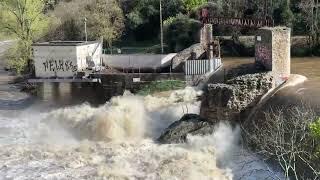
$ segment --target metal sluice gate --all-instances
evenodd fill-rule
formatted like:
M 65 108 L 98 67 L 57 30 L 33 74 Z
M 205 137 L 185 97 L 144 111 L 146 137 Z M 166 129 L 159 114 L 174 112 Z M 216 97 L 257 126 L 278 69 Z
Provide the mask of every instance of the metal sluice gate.
M 187 60 L 185 64 L 185 74 L 188 75 L 202 75 L 216 71 L 222 64 L 220 58 L 213 58 L 215 59 L 197 60 Z

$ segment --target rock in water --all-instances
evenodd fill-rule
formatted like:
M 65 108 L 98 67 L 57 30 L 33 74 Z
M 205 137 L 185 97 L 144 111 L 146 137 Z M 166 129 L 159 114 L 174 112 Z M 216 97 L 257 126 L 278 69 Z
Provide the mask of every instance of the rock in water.
M 168 127 L 165 131 L 157 140 L 161 143 L 167 144 L 172 143 L 182 143 L 186 141 L 186 138 L 188 134 L 193 135 L 208 135 L 213 133 L 214 128 L 214 124 L 213 124 L 202 118 L 198 115 L 194 114 L 185 114 L 180 120 L 175 122 Z
M 201 117 L 207 118 L 210 122 L 215 123 L 221 121 L 238 121 L 241 117 L 243 115 L 258 103 L 261 97 L 273 88 L 273 80 L 271 72 L 267 73 L 261 73 L 242 75 L 230 80 L 225 84 L 209 84 L 204 96 L 203 100 L 201 104 Z

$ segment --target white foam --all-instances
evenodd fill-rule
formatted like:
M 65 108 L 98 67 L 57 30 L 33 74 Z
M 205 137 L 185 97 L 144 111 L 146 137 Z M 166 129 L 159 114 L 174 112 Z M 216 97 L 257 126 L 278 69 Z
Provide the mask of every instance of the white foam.
M 174 92 L 169 98 L 146 97 L 134 96 L 128 93 L 121 97 L 116 97 L 100 107 L 93 107 L 87 104 L 40 113 L 36 110 L 30 110 L 8 117 L 0 115 L 0 133 L 5 126 L 8 135 L 0 138 L 0 177 L 23 179 L 191 179 L 233 179 L 233 172 L 228 168 L 233 166 L 230 158 L 237 147 L 237 142 L 240 130 L 232 129 L 228 124 L 221 124 L 217 126 L 215 132 L 211 135 L 203 137 L 197 136 L 188 136 L 187 144 L 173 145 L 157 145 L 152 139 L 157 138 L 163 130 L 173 122 L 181 118 L 184 113 L 199 113 L 199 102 L 195 99 L 200 94 L 193 89 L 187 88 L 186 90 Z

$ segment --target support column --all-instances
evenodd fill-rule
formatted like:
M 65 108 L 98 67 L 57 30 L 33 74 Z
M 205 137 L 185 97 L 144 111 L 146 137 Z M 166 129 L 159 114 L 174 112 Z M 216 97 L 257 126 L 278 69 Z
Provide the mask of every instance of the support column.
M 213 41 L 213 28 L 212 24 L 204 24 L 201 30 L 200 35 L 200 43 L 203 47 L 207 48 L 209 44 Z
M 291 72 L 291 54 L 290 50 L 291 44 L 291 29 L 286 27 L 275 27 L 271 28 L 263 28 L 259 29 L 257 34 L 255 38 L 255 62 L 257 67 L 265 69 L 273 72 L 273 74 L 275 81 L 275 85 L 277 86 L 281 84 L 286 81 L 289 77 Z

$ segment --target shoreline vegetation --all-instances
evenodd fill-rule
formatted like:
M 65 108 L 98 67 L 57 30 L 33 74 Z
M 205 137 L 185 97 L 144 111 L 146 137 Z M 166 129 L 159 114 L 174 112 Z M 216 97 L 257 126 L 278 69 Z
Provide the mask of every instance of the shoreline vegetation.
M 151 84 L 142 85 L 142 86 L 139 91 L 135 94 L 145 96 L 157 93 L 160 93 L 168 91 L 183 89 L 187 86 L 186 85 L 184 81 L 176 80 L 165 80 L 161 81 L 156 81 L 149 83 Z
M 214 36 L 219 39 L 221 44 L 221 50 L 222 56 L 229 57 L 254 57 L 255 53 L 254 46 L 255 48 L 254 36 L 239 36 L 236 40 L 231 36 Z M 105 54 L 116 54 L 119 48 L 123 54 L 141 54 L 139 53 L 155 54 L 160 53 L 160 44 L 152 44 L 153 42 L 138 42 L 136 47 L 133 42 L 128 42 L 129 46 L 126 44 L 120 43 L 122 44 L 115 44 L 115 46 L 111 48 L 105 48 L 103 52 Z M 291 57 L 307 57 L 320 56 L 320 48 L 315 51 L 316 53 L 313 54 L 310 48 L 310 41 L 307 36 L 291 36 Z

